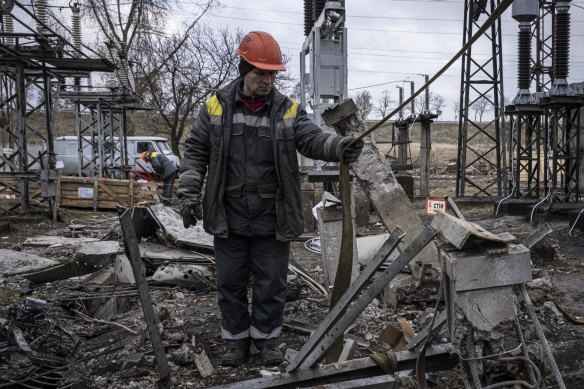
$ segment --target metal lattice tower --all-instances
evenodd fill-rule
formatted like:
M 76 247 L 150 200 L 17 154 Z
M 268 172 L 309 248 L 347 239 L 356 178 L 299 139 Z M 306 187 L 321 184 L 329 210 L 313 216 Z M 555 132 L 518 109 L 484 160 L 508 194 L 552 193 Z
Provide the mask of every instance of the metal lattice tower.
M 333 1 L 306 0 L 305 5 L 305 23 L 305 32 L 307 27 L 312 26 L 305 40 L 300 57 L 300 95 L 301 103 L 306 107 L 306 92 L 309 86 L 311 103 L 314 114 L 314 122 L 323 128 L 327 127 L 321 117 L 323 110 L 334 104 L 343 102 L 348 96 L 347 81 L 348 70 L 347 65 L 347 30 L 345 26 L 345 10 L 343 2 Z M 314 13 L 315 19 L 311 26 L 307 10 L 311 6 L 307 3 L 312 3 L 312 9 L 320 14 Z M 307 56 L 309 61 L 307 66 Z
M 36 5 L 37 14 L 19 3 L 13 3 L 19 12 L 34 20 L 37 24 L 23 22 L 21 18 L 14 20 L 18 22 L 18 33 L 14 33 L 10 23 L 3 23 L 4 33 L 0 41 L 0 139 L 2 152 L 0 156 L 0 195 L 15 199 L 20 204 L 12 206 L 11 211 L 19 207 L 21 212 L 28 213 L 31 209 L 32 200 L 47 200 L 56 219 L 56 204 L 55 200 L 57 171 L 53 142 L 53 124 L 57 106 L 56 102 L 66 79 L 86 76 L 88 71 L 113 71 L 113 65 L 100 59 L 91 59 L 84 55 L 75 55 L 74 45 L 51 29 L 47 22 L 47 2 L 43 0 Z M 12 7 L 2 7 L 4 21 L 11 19 Z
M 553 78 L 553 71 L 552 67 L 553 57 L 553 45 L 555 5 L 556 0 L 549 1 L 539 0 L 539 15 L 534 22 L 532 30 L 532 36 L 535 40 L 536 44 L 536 48 L 535 57 L 532 57 L 532 65 L 531 80 L 535 82 L 536 92 L 549 92 Z
M 491 48 L 490 56 L 484 60 L 472 55 L 472 46 L 463 54 L 461 72 L 460 114 L 459 123 L 456 196 L 482 197 L 499 196 L 503 193 L 503 173 L 506 169 L 504 128 L 503 104 L 504 100 L 503 83 L 501 19 L 498 19 L 484 36 L 478 39 L 474 46 L 487 45 Z M 490 0 L 466 0 L 464 8 L 464 20 L 463 45 L 467 43 L 481 24 L 479 21 L 483 15 L 490 16 L 500 1 Z M 472 112 L 482 106 L 493 112 L 494 118 L 486 124 L 473 120 Z M 474 172 L 483 172 L 480 181 Z

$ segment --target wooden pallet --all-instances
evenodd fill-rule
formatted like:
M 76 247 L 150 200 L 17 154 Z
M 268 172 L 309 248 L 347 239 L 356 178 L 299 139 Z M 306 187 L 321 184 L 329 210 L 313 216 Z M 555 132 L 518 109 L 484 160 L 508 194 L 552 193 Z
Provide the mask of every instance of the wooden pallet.
M 115 209 L 117 205 L 129 207 L 147 203 L 151 204 L 160 202 L 157 182 L 150 182 L 144 183 L 131 180 L 86 178 L 69 176 L 60 176 L 57 181 L 57 191 L 56 189 L 57 203 L 61 206 L 67 206 L 83 208 L 104 209 Z

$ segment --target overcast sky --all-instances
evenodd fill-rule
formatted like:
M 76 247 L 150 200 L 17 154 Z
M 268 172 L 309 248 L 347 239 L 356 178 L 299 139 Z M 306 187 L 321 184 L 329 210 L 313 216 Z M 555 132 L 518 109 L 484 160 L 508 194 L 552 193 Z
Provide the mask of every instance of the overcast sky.
M 348 64 L 348 80 L 349 94 L 353 95 L 366 87 L 372 94 L 375 102 L 385 88 L 390 91 L 393 99 L 397 100 L 399 95 L 396 85 L 403 85 L 403 80 L 413 80 L 417 90 L 423 83 L 423 78 L 417 74 L 434 75 L 462 46 L 464 0 L 425 1 L 421 0 L 345 0 L 347 20 L 349 53 Z M 305 38 L 304 31 L 303 0 L 259 0 L 243 2 L 238 0 L 222 0 L 225 7 L 211 15 L 204 16 L 204 22 L 210 25 L 240 28 L 244 31 L 263 30 L 272 34 L 279 43 L 284 53 L 291 57 L 290 71 L 293 76 L 299 77 L 299 54 Z M 511 6 L 502 19 L 504 75 L 505 80 L 504 91 L 506 97 L 513 99 L 517 92 L 516 50 L 518 23 L 511 18 Z M 571 8 L 571 50 L 569 83 L 584 81 L 584 1 L 573 1 Z M 432 92 L 444 96 L 447 101 L 442 118 L 449 121 L 454 117 L 453 105 L 459 94 L 460 84 L 460 63 L 455 63 L 431 88 Z M 491 49 L 478 41 L 472 53 L 484 59 Z M 405 97 L 409 96 L 410 86 L 409 82 L 404 85 Z M 482 15 L 480 21 L 484 21 L 486 16 Z M 367 87 L 383 83 L 388 84 Z

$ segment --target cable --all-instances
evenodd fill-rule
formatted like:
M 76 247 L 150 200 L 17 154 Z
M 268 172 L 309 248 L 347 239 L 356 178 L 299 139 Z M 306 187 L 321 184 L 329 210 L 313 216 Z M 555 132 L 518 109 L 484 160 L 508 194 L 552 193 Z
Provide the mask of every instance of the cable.
M 423 91 L 427 88 L 438 78 L 448 70 L 452 64 L 458 60 L 474 43 L 480 37 L 490 28 L 507 8 L 512 4 L 512 0 L 503 0 L 484 23 L 464 46 L 452 57 L 450 61 L 439 70 L 432 78 L 392 112 L 384 118 L 378 122 L 370 129 L 354 139 L 347 147 L 362 139 L 366 136 L 374 131 L 394 115 L 405 107 Z

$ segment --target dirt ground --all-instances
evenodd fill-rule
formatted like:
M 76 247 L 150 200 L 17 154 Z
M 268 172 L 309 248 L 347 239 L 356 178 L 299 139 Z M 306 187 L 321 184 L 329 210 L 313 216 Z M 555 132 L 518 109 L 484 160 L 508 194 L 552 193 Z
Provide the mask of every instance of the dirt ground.
M 98 284 L 93 283 L 107 267 L 93 274 L 44 284 L 30 285 L 20 276 L 0 275 L 0 324 L 16 316 L 26 297 L 46 300 L 44 311 L 28 319 L 42 332 L 47 322 L 60 329 L 44 341 L 43 352 L 64 356 L 68 363 L 58 365 L 50 361 L 33 363 L 25 354 L 16 352 L 6 341 L 12 336 L 0 328 L 0 387 L 46 387 L 40 386 L 24 386 L 14 383 L 32 375 L 51 371 L 61 388 L 154 388 L 157 377 L 153 353 L 140 305 L 134 289 L 131 285 L 109 282 Z M 568 235 L 570 227 L 565 216 L 551 215 L 545 220 L 553 230 L 532 249 L 533 277 L 537 283 L 528 287 L 530 296 L 567 388 L 584 388 L 584 326 L 575 322 L 584 315 L 584 234 L 578 228 Z M 160 321 L 165 350 L 171 366 L 172 388 L 202 388 L 237 382 L 285 371 L 287 362 L 275 368 L 261 366 L 257 352 L 253 350 L 252 359 L 241 367 L 227 368 L 218 365 L 224 348 L 220 335 L 220 317 L 215 293 L 212 289 L 190 290 L 180 286 L 163 286 L 150 284 L 150 290 L 155 311 Z M 28 252 L 65 262 L 72 256 L 66 247 L 35 248 L 24 245 L 26 238 L 42 234 L 61 236 L 84 236 L 122 240 L 115 212 L 90 212 L 70 209 L 61 211 L 62 222 L 53 223 L 42 217 L 10 218 L 10 231 L 1 232 L 0 248 Z M 390 324 L 399 328 L 397 318 L 405 318 L 416 333 L 429 324 L 434 314 L 435 301 L 407 296 L 401 299 L 396 310 L 388 309 L 379 298 L 368 306 L 347 333 L 361 339 L 354 358 L 390 350 L 390 346 L 380 340 L 380 334 Z M 459 207 L 466 218 L 495 233 L 510 232 L 521 242 L 540 227 L 544 220 L 530 222 L 525 216 L 493 215 L 494 203 L 460 202 Z M 316 325 L 324 318 L 328 310 L 329 298 L 319 294 L 291 274 L 284 317 Z M 324 277 L 321 255 L 307 249 L 304 241 L 292 242 L 293 259 L 315 279 L 321 281 Z M 91 319 L 75 313 L 92 310 L 85 304 L 90 301 L 111 301 L 116 300 L 117 312 L 111 316 Z M 300 350 L 309 335 L 285 326 L 280 341 L 280 350 Z M 458 370 L 433 373 L 433 388 L 463 388 Z M 202 376 L 194 360 L 204 352 L 208 356 L 215 372 L 206 377 Z M 365 235 L 382 232 L 374 214 L 368 225 L 360 228 L 358 234 Z M 424 200 L 415 200 L 414 205 L 424 223 L 431 223 L 431 217 L 424 215 Z M 546 382 L 540 387 L 555 388 L 550 371 L 541 368 Z M 447 185 L 437 180 L 433 183 L 433 194 L 440 195 Z M 403 387 L 415 387 L 413 378 L 399 377 Z M 543 359 L 543 351 L 534 333 L 529 339 L 540 351 L 538 358 Z M 447 341 L 443 329 L 438 342 Z M 85 225 L 82 230 L 73 229 L 71 225 Z M 527 321 L 526 313 L 520 313 L 520 320 Z

